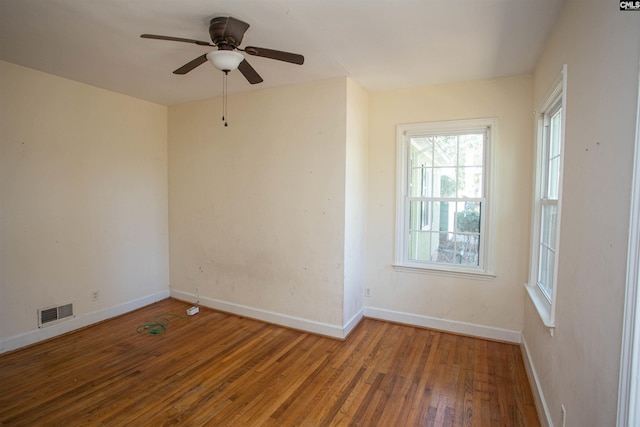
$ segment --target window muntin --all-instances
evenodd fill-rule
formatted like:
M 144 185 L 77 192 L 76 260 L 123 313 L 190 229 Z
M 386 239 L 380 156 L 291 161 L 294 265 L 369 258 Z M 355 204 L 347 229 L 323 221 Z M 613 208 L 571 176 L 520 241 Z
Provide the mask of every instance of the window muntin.
M 478 121 L 465 121 L 399 126 L 399 172 L 405 175 L 400 177 L 398 210 L 396 266 L 487 274 L 486 252 L 489 246 L 484 239 L 488 229 L 488 159 L 490 131 L 492 120 Z

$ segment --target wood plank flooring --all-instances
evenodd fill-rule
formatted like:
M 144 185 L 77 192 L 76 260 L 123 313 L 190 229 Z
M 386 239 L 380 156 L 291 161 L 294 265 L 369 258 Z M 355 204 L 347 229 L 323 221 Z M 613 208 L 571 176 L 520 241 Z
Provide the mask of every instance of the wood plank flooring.
M 365 318 L 344 342 L 288 329 L 203 308 L 193 317 L 165 316 L 155 320 L 167 323 L 165 333 L 152 335 L 140 333 L 155 330 L 143 327 L 163 312 L 183 315 L 189 304 L 168 299 L 112 320 L 20 350 L 0 356 L 0 425 L 23 426 L 129 425 L 142 426 L 184 425 L 193 426 L 538 426 L 539 422 L 518 346 L 477 339 Z

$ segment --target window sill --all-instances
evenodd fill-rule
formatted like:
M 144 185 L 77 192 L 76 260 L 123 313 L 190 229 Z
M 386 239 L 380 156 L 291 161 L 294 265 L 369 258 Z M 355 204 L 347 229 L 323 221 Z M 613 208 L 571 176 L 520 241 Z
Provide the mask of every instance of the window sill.
M 417 273 L 422 274 L 437 275 L 470 279 L 488 281 L 493 280 L 496 276 L 495 274 L 474 270 L 462 270 L 464 269 L 457 270 L 432 267 L 431 266 L 427 267 L 399 264 L 393 264 L 394 270 L 401 272 Z
M 551 336 L 553 336 L 555 325 L 554 321 L 552 318 L 551 308 L 549 307 L 549 303 L 542 297 L 538 291 L 536 286 L 525 284 L 525 288 L 537 311 L 543 323 L 546 327 L 550 329 Z

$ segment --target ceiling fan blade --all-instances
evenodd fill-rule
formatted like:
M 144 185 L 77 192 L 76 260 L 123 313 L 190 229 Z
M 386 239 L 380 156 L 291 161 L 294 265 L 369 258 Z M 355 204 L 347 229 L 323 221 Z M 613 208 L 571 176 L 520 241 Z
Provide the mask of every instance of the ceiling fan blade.
M 216 46 L 208 42 L 198 40 L 183 38 L 168 36 L 149 34 L 143 34 L 139 37 L 143 38 L 163 40 L 191 43 L 204 46 Z
M 238 69 L 249 82 L 249 83 L 254 84 L 260 83 L 264 80 L 262 78 L 250 64 L 244 59 L 239 65 Z
M 202 55 L 189 62 L 177 69 L 172 72 L 175 74 L 184 75 L 207 61 L 206 53 Z
M 243 49 L 245 52 L 251 55 L 273 59 L 296 64 L 301 65 L 304 63 L 304 56 L 288 52 L 281 51 L 257 47 L 250 46 Z

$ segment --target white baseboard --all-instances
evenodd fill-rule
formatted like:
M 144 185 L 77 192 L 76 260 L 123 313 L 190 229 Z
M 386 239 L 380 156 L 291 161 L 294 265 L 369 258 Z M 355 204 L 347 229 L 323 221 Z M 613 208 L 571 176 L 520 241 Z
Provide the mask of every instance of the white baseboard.
M 460 334 L 483 338 L 519 344 L 521 341 L 521 331 L 510 330 L 487 326 L 468 323 L 438 318 L 371 307 L 364 307 L 364 316 L 366 317 L 434 329 Z
M 358 313 L 343 326 L 334 325 L 279 313 L 224 301 L 200 296 L 199 299 L 201 305 L 209 308 L 250 318 L 294 329 L 339 339 L 344 339 L 358 323 L 363 317 L 362 310 Z M 171 297 L 185 301 L 197 301 L 196 295 L 191 293 L 181 291 L 175 289 L 171 289 Z
M 533 393 L 539 418 L 544 427 L 553 427 L 553 423 L 551 418 L 549 409 L 547 405 L 535 367 L 532 362 L 526 340 L 524 336 L 522 336 L 522 342 L 521 347 L 525 368 L 531 382 L 533 382 Z
M 359 323 L 364 317 L 364 310 L 362 309 L 356 313 L 350 320 L 346 322 L 343 328 L 344 333 L 344 337 L 342 338 L 346 338 L 351 332 Z
M 451 332 L 483 338 L 520 344 L 522 332 L 437 318 L 369 307 L 364 307 L 342 326 L 324 323 L 238 304 L 200 296 L 201 305 L 218 310 L 304 331 L 340 339 L 344 339 L 360 321 L 364 317 L 368 317 Z M 195 294 L 172 289 L 171 296 L 184 301 L 196 301 L 197 297 Z
M 0 340 L 0 354 L 5 352 L 14 350 L 70 332 L 126 313 L 167 298 L 170 296 L 169 290 L 166 290 L 131 301 L 89 313 L 78 315 L 73 318 L 58 324 L 34 330 Z

